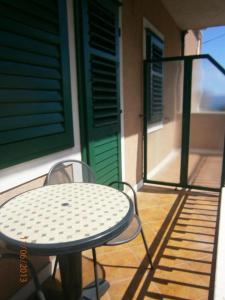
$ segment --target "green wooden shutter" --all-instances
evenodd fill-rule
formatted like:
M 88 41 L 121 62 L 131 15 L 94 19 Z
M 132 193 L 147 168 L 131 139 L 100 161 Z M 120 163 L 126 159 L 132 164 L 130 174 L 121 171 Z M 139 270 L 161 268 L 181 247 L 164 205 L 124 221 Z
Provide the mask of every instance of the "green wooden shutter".
M 26 1 L 0 0 L 0 119 L 0 167 L 5 167 L 73 146 L 73 139 L 69 69 L 66 12 L 65 1 Z
M 153 62 L 148 64 L 150 65 L 146 68 L 148 80 L 144 81 L 146 82 L 145 89 L 148 89 L 146 94 L 148 97 L 147 101 L 148 103 L 148 121 L 150 124 L 162 121 L 163 113 L 163 70 L 161 62 Z M 159 38 L 153 33 L 147 29 L 146 34 L 146 57 L 148 61 L 160 60 L 163 55 L 163 41 Z
M 83 67 L 84 71 L 83 76 L 84 85 L 81 94 L 84 95 L 83 99 L 85 107 L 85 111 L 83 117 L 85 121 L 87 140 L 87 160 L 94 170 L 96 174 L 97 180 L 100 183 L 106 184 L 114 180 L 120 180 L 121 175 L 120 166 L 120 112 L 119 89 L 119 59 L 118 14 L 118 7 L 116 2 L 111 0 L 102 1 L 90 0 L 79 1 L 82 6 L 82 29 L 80 32 L 83 38 L 82 51 L 84 52 L 83 61 Z

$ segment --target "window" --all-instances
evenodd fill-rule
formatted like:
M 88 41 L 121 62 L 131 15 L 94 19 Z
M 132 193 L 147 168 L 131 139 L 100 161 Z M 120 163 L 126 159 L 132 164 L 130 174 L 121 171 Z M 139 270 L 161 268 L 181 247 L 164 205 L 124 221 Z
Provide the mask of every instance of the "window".
M 73 133 L 69 69 L 66 12 L 65 1 L 8 1 L 0 0 L 0 34 L 1 38 L 0 61 L 0 155 L 0 167 L 2 168 L 64 149 L 73 146 Z
M 162 122 L 163 114 L 163 70 L 161 62 L 153 62 L 159 60 L 163 57 L 163 49 L 164 45 L 162 40 L 154 33 L 150 30 L 146 28 L 146 58 L 148 62 L 145 66 L 145 91 L 147 106 L 147 116 L 148 124 L 152 125 L 158 124 Z

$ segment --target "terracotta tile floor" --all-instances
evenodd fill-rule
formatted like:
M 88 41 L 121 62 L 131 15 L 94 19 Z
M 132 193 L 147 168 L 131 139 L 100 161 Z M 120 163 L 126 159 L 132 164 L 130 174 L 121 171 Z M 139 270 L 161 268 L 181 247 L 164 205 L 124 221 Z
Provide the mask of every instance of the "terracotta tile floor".
M 97 249 L 97 257 L 99 265 L 99 276 L 104 277 L 109 281 L 110 287 L 108 291 L 101 299 L 105 300 L 136 299 L 212 299 L 213 290 L 216 234 L 218 207 L 218 194 L 206 192 L 176 191 L 172 189 L 145 186 L 138 194 L 138 200 L 141 218 L 150 251 L 153 257 L 154 265 L 154 270 L 150 270 L 143 245 L 140 236 L 130 243 L 123 245 L 111 247 L 101 247 Z M 90 251 L 83 252 L 83 281 L 84 285 L 90 283 L 94 277 Z M 57 277 L 60 282 L 60 277 L 58 272 Z M 45 285 L 49 288 L 49 282 Z

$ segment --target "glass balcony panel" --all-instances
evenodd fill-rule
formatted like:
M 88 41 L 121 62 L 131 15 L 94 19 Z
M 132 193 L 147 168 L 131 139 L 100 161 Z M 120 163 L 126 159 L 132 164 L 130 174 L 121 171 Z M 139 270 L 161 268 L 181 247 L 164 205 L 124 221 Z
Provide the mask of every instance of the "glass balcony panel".
M 183 81 L 184 65 L 183 61 L 169 61 L 161 63 L 163 72 L 162 74 L 163 82 L 162 86 L 163 108 L 162 121 L 153 123 L 148 122 L 147 129 L 147 179 L 150 180 L 159 182 L 180 183 L 181 150 L 182 126 L 183 89 Z
M 190 132 L 189 157 L 188 172 L 188 184 L 198 186 L 215 188 L 219 188 L 221 183 L 222 167 L 224 141 L 225 127 L 225 77 L 223 73 L 207 59 L 194 59 L 193 63 L 191 101 Z

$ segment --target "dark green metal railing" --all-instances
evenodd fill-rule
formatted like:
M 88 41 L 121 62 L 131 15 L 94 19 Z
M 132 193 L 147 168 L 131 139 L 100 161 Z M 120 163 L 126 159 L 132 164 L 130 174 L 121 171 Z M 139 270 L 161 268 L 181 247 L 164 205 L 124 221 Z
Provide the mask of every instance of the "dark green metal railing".
M 207 190 L 219 190 L 218 188 L 214 188 L 210 187 L 193 185 L 188 184 L 188 168 L 189 160 L 190 128 L 191 106 L 192 87 L 193 83 L 192 81 L 193 69 L 193 61 L 202 59 L 206 60 L 212 64 L 219 72 L 225 75 L 225 69 L 213 58 L 207 54 L 201 55 L 184 56 L 172 57 L 165 57 L 159 60 L 144 61 L 144 76 L 145 80 L 144 99 L 145 97 L 144 106 L 144 169 L 144 181 L 149 183 L 170 185 L 173 186 L 178 186 L 186 188 L 195 188 Z M 147 162 L 148 158 L 147 139 L 148 117 L 148 104 L 146 100 L 146 78 L 149 78 L 149 74 L 145 73 L 149 71 L 148 65 L 150 64 L 163 63 L 167 62 L 182 62 L 183 64 L 184 75 L 183 78 L 183 107 L 182 130 L 181 155 L 180 178 L 180 182 L 178 183 L 161 181 L 155 180 L 150 180 L 147 176 Z M 223 161 L 221 179 L 221 187 L 225 185 L 225 146 L 224 144 L 223 153 Z

